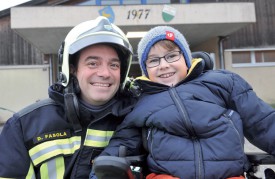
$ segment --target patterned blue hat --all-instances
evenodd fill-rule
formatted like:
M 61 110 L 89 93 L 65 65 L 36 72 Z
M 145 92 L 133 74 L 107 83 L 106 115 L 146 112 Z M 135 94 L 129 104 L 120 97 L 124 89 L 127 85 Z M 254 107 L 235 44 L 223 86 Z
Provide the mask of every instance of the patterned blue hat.
M 186 64 L 189 69 L 191 65 L 191 60 L 192 58 L 190 49 L 188 44 L 184 36 L 177 30 L 171 27 L 167 26 L 158 26 L 154 28 L 153 28 L 149 31 L 147 33 L 141 40 L 138 45 L 138 52 L 137 50 L 138 55 L 139 63 L 143 74 L 147 76 L 148 78 L 148 73 L 146 69 L 146 62 L 148 55 L 149 52 L 152 46 L 157 42 L 163 40 L 168 40 L 172 41 L 179 46 L 180 50 L 181 50 L 186 61 Z

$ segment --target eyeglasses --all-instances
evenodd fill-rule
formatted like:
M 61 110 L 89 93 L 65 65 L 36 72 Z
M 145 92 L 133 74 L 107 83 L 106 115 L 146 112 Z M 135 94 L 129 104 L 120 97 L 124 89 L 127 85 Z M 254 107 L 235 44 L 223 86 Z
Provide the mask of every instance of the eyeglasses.
M 156 57 L 148 58 L 146 62 L 146 66 L 149 68 L 152 68 L 160 65 L 160 61 L 163 57 L 164 58 L 166 62 L 171 63 L 172 63 L 179 60 L 181 56 L 182 52 L 180 51 L 174 51 L 172 52 L 171 52 L 167 54 L 162 57 Z

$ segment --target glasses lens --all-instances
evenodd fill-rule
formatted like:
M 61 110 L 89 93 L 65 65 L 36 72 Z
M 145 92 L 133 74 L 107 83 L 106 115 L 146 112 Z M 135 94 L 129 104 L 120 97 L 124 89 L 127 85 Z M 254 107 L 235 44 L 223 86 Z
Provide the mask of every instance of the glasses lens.
M 156 58 L 149 58 L 146 62 L 146 66 L 150 68 L 155 67 L 159 65 L 160 60 L 157 56 Z
M 176 51 L 178 52 L 172 52 L 166 55 L 165 58 L 168 63 L 171 63 L 176 61 L 180 59 L 180 51 Z

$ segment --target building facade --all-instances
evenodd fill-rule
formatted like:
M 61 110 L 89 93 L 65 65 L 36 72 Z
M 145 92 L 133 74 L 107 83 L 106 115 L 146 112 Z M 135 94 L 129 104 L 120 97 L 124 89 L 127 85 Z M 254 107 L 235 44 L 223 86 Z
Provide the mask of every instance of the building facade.
M 28 104 L 47 97 L 47 87 L 57 80 L 59 65 L 57 57 L 58 48 L 71 28 L 80 22 L 95 18 L 99 15 L 106 15 L 126 33 L 137 31 L 147 31 L 151 28 L 158 25 L 169 25 L 173 26 L 182 32 L 189 42 L 192 51 L 206 51 L 214 57 L 216 69 L 226 69 L 238 73 L 247 80 L 262 99 L 271 104 L 275 104 L 275 96 L 273 92 L 275 88 L 275 38 L 274 34 L 275 18 L 275 4 L 270 0 L 234 0 L 167 0 L 161 1 L 149 0 L 45 0 L 31 1 L 16 7 L 0 12 L 0 83 L 4 86 L 1 90 L 1 100 L 0 107 L 16 111 Z M 131 67 L 130 75 L 134 77 L 141 75 L 136 56 Z M 129 37 L 135 52 L 140 37 Z M 0 122 L 1 120 L 1 109 L 0 111 Z M 24 83 L 22 77 L 26 79 Z M 6 119 L 5 115 L 2 120 Z

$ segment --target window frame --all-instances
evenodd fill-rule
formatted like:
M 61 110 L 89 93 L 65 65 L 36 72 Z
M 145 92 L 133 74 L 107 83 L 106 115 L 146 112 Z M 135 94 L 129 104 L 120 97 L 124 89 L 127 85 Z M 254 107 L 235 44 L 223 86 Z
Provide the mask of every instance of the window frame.
M 275 66 L 275 59 L 274 62 L 256 62 L 256 56 L 255 52 L 257 52 L 262 51 L 260 52 L 269 51 L 274 51 L 275 54 L 275 48 L 255 48 L 253 49 L 232 49 L 224 50 L 231 52 L 232 58 L 231 63 L 232 61 L 232 67 L 262 67 L 271 66 Z M 250 52 L 250 63 L 233 63 L 233 53 L 236 52 Z

